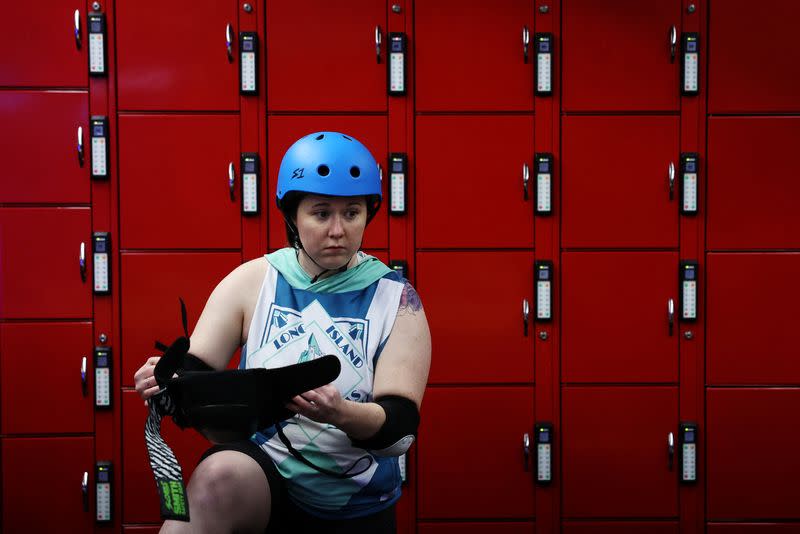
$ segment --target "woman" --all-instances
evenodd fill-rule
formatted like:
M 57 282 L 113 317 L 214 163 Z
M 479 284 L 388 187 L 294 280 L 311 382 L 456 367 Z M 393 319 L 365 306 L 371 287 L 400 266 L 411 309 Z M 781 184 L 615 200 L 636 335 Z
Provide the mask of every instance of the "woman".
M 413 287 L 378 260 L 359 251 L 366 226 L 381 206 L 381 181 L 375 159 L 359 141 L 337 132 L 318 132 L 299 139 L 285 154 L 278 174 L 277 203 L 285 218 L 290 247 L 243 264 L 223 279 L 211 294 L 191 336 L 191 353 L 218 370 L 225 369 L 236 348 L 243 345 L 240 368 L 280 367 L 332 353 L 340 359 L 342 370 L 335 382 L 294 397 L 286 406 L 298 415 L 281 424 L 290 447 L 274 426 L 256 433 L 250 440 L 215 446 L 205 453 L 187 485 L 191 523 L 166 521 L 161 532 L 302 532 L 306 531 L 394 533 L 394 504 L 400 496 L 398 457 L 411 443 L 402 437 L 415 431 L 430 364 L 430 333 L 419 298 Z M 136 390 L 146 400 L 158 390 L 152 372 L 158 357 L 151 358 L 135 374 Z

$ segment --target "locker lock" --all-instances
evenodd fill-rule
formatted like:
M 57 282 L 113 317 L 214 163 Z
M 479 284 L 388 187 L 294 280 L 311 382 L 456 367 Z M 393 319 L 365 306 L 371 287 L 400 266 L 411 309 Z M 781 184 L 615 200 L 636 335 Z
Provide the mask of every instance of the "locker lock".
M 92 3 L 92 9 L 95 11 L 100 11 L 101 7 L 101 4 L 98 2 L 96 1 Z
M 539 11 L 544 14 L 549 12 L 549 6 L 547 5 L 543 5 L 539 7 Z
M 245 3 L 243 6 L 244 11 L 248 13 L 251 13 L 253 10 L 252 5 L 248 3 Z
M 548 333 L 545 331 L 540 331 L 539 334 L 540 339 L 545 340 L 549 339 L 548 338 Z
M 696 7 L 695 4 L 689 4 L 688 8 L 687 9 L 688 13 L 693 13 L 696 11 Z

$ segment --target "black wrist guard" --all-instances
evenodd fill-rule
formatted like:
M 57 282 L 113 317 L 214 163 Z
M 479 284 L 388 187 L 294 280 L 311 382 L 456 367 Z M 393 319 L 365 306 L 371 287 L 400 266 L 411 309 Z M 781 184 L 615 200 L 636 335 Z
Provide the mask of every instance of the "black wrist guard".
M 350 440 L 355 447 L 367 449 L 377 456 L 399 456 L 407 452 L 414 440 L 420 420 L 419 412 L 415 403 L 406 397 L 393 395 L 388 395 L 374 399 L 376 403 L 384 409 L 386 416 L 385 422 L 374 436 L 364 440 Z

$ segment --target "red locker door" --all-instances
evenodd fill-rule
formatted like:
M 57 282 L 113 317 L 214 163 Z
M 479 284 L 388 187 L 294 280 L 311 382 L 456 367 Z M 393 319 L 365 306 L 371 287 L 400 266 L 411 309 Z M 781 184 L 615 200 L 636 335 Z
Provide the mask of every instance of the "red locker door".
M 800 534 L 800 525 L 793 523 L 774 523 L 758 522 L 760 523 L 742 524 L 731 524 L 727 523 L 713 524 L 708 524 L 707 531 L 708 534 Z
M 308 134 L 319 131 L 333 131 L 352 135 L 367 147 L 381 167 L 386 178 L 383 182 L 383 202 L 380 211 L 370 223 L 364 235 L 363 248 L 382 249 L 388 248 L 388 172 L 386 168 L 388 160 L 387 139 L 387 120 L 385 116 L 270 116 L 268 122 L 269 142 L 268 140 L 269 180 L 267 202 L 270 208 L 269 227 L 269 246 L 272 250 L 287 246 L 284 220 L 282 214 L 275 206 L 276 189 L 279 169 L 282 158 L 286 151 L 295 141 Z
M 800 117 L 713 117 L 709 119 L 708 150 L 708 246 L 712 249 L 800 248 L 800 219 L 797 215 L 797 199 L 800 195 L 800 183 L 797 179 L 796 147 L 800 144 Z
M 525 252 L 418 252 L 416 268 L 417 289 L 421 296 L 437 348 L 428 383 L 455 383 L 534 382 L 534 326 L 535 308 L 533 294 L 533 256 Z M 527 336 L 524 328 L 523 303 L 526 299 L 529 305 L 530 314 Z
M 678 243 L 679 176 L 679 116 L 565 116 L 563 120 L 563 209 L 562 246 L 567 247 L 676 247 Z M 675 166 L 674 194 L 670 197 L 670 164 Z
M 159 500 L 152 470 L 149 463 L 144 437 L 144 428 L 148 412 L 141 399 L 135 391 L 128 390 L 122 393 L 122 469 L 124 473 L 122 480 L 122 506 L 124 523 L 150 523 L 161 522 L 159 510 Z M 185 484 L 187 485 L 191 475 L 203 452 L 212 445 L 202 435 L 191 429 L 182 431 L 172 422 L 171 418 L 165 418 L 162 423 L 162 435 L 180 463 Z
M 535 531 L 535 523 L 531 522 L 506 522 L 454 523 L 438 523 L 419 523 L 417 532 L 420 534 L 533 534 Z
M 679 303 L 677 299 L 678 255 L 674 252 L 565 252 L 562 256 L 563 287 L 562 292 L 563 313 L 562 324 L 562 380 L 569 382 L 674 382 L 678 380 L 678 331 Z M 669 330 L 669 302 L 672 298 L 675 315 L 672 336 Z
M 350 0 L 345 8 L 337 3 L 323 0 L 281 0 L 267 2 L 267 52 L 268 106 L 270 110 L 311 111 L 385 111 L 387 107 L 387 3 L 376 0 Z M 376 53 L 376 31 L 381 34 L 381 62 Z
M 651 522 L 631 521 L 629 522 L 584 522 L 564 523 L 562 530 L 562 534 L 677 534 L 681 531 L 677 522 Z
M 800 297 L 800 286 L 797 276 L 800 271 L 800 254 L 779 253 L 759 254 L 733 254 L 713 253 L 708 255 L 707 342 L 708 378 L 709 384 L 800 384 L 800 369 L 797 364 L 797 349 L 800 339 L 796 326 L 796 307 Z
M 759 10 L 751 9 L 752 5 L 744 0 L 727 0 L 723 2 L 715 2 L 709 13 L 710 20 L 709 103 L 709 113 L 800 111 L 800 79 L 794 74 L 796 66 L 800 61 L 800 43 L 796 40 L 794 22 L 800 18 L 800 4 L 792 0 L 771 0 L 759 4 Z
M 71 319 L 92 317 L 92 249 L 91 216 L 89 208 L 0 208 L 0 254 L 3 276 L 0 276 L 0 316 L 6 319 L 29 318 L 56 318 Z M 86 280 L 81 279 L 81 247 L 83 243 Z
M 652 517 L 665 518 L 677 516 L 678 493 L 677 454 L 671 472 L 668 461 L 668 433 L 678 431 L 678 389 L 674 387 L 567 387 L 562 389 L 563 459 L 562 468 L 563 490 L 563 515 L 570 518 L 593 517 L 634 517 L 639 518 Z
M 2 396 L 2 434 L 89 433 L 93 431 L 93 419 L 94 399 L 92 327 L 90 322 L 75 323 L 7 323 L 0 325 L 0 359 L 2 366 L 0 377 L 0 392 Z M 81 372 L 84 358 L 86 359 L 86 385 L 84 389 Z M 57 417 L 54 417 L 54 399 L 58 404 Z
M 13 86 L 24 87 L 39 86 L 62 87 L 86 87 L 88 79 L 88 61 L 87 57 L 88 43 L 86 2 L 64 2 L 60 0 L 44 0 L 33 4 L 20 2 L 6 2 L 3 10 L 4 28 L 0 35 L 0 50 L 5 51 L 0 56 L 0 86 Z M 80 47 L 75 37 L 75 10 L 79 11 Z
M 152 0 L 123 0 L 116 3 L 117 75 L 118 108 L 122 110 L 239 110 L 239 78 L 237 2 L 232 0 L 200 3 L 195 2 L 172 6 L 167 10 L 162 3 Z M 232 38 L 232 62 L 228 56 L 226 41 L 228 24 Z M 225 139 L 220 135 L 213 140 Z
M 94 469 L 94 445 L 92 437 L 65 437 L 61 438 L 5 438 L 0 441 L 0 445 L 3 462 L 2 479 L 2 530 L 9 533 L 36 532 L 82 533 L 93 532 L 95 512 Z M 88 473 L 88 508 L 84 509 L 82 486 L 84 473 Z
M 242 262 L 240 253 L 196 253 L 170 254 L 124 253 L 121 257 L 122 286 L 121 293 L 122 330 L 125 334 L 122 339 L 122 386 L 134 386 L 133 375 L 149 357 L 158 354 L 154 347 L 155 339 L 170 345 L 177 337 L 183 335 L 179 297 L 186 303 L 188 327 L 191 334 L 209 296 L 218 283 Z
M 707 454 L 708 470 L 707 493 L 707 520 L 743 520 L 764 518 L 797 520 L 800 516 L 800 490 L 797 481 L 800 476 L 800 464 L 797 453 L 800 448 L 800 428 L 796 423 L 797 414 L 800 410 L 800 390 L 779 388 L 769 389 L 739 388 L 713 389 L 707 390 Z
M 418 116 L 416 127 L 417 164 L 416 197 L 417 248 L 533 248 L 533 206 L 535 195 L 535 173 L 531 167 L 533 158 L 533 116 Z M 527 201 L 525 197 L 524 168 L 528 165 Z
M 416 100 L 417 110 L 460 110 L 533 111 L 533 95 L 534 67 L 536 60 L 534 45 L 533 3 L 522 0 L 505 0 L 489 3 L 479 0 L 440 0 L 436 2 L 420 2 L 415 6 Z M 526 27 L 529 32 L 528 60 L 526 64 L 523 43 L 523 31 Z
M 86 92 L 45 91 L 4 91 L 0 103 L 0 122 L 4 125 L 0 133 L 0 158 L 4 163 L 4 173 L 0 185 L 0 203 L 90 203 L 90 181 L 91 151 L 88 127 L 88 96 Z M 78 141 L 80 127 L 84 151 L 84 162 L 82 166 L 78 154 Z
M 534 421 L 534 392 L 532 387 L 501 387 L 455 388 L 429 388 L 426 392 L 422 413 L 418 449 L 418 515 L 419 519 L 472 518 L 532 518 L 535 512 L 533 473 L 524 465 L 523 434 L 532 432 Z M 491 406 L 503 406 L 500 411 Z
M 119 121 L 120 212 L 122 247 L 127 248 L 224 248 L 233 249 L 241 247 L 241 187 L 239 129 L 239 117 L 230 115 L 121 115 Z M 233 200 L 231 196 L 229 169 L 232 162 L 234 171 Z
M 679 0 L 655 0 L 644 2 L 637 0 L 568 0 L 564 2 L 563 29 L 563 109 L 570 111 L 629 111 L 644 110 L 655 111 L 678 110 L 680 93 L 680 42 L 675 54 L 675 61 L 671 62 L 671 28 L 676 27 L 679 42 L 680 36 L 681 4 Z

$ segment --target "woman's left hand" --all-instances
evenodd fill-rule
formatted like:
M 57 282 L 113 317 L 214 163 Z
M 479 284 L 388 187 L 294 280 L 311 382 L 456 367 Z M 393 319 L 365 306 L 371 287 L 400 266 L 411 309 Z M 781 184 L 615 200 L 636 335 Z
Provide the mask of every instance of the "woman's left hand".
M 327 384 L 318 388 L 303 393 L 294 397 L 285 406 L 292 411 L 302 415 L 317 422 L 335 424 L 341 417 L 345 402 L 342 398 L 337 388 L 331 384 Z

